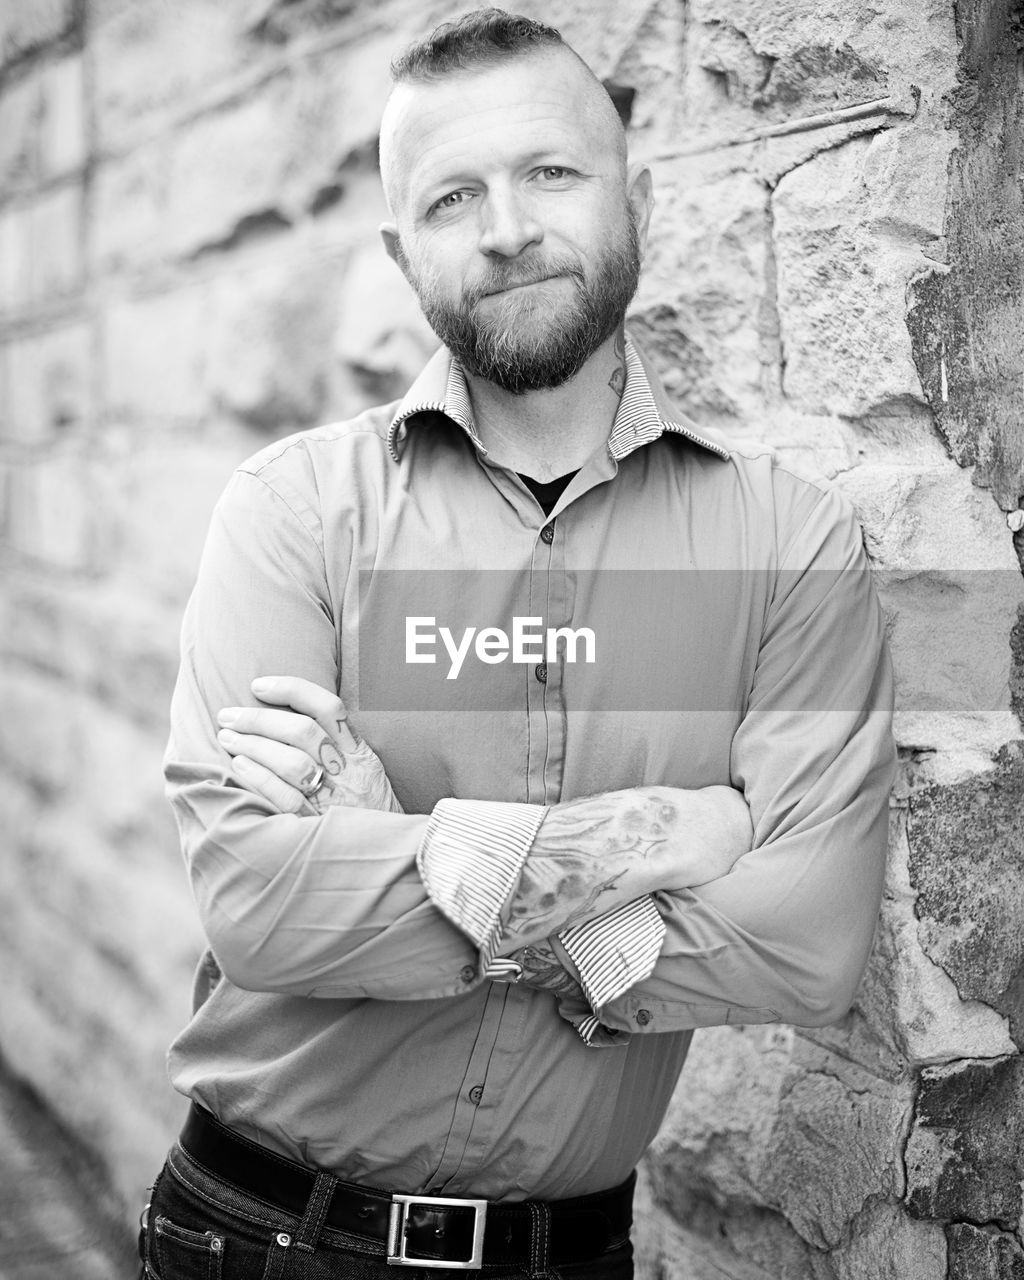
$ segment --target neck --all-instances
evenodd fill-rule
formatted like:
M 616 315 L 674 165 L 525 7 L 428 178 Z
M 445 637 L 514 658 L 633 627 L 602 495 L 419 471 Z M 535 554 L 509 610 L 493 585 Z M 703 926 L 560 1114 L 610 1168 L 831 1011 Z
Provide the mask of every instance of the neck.
M 545 482 L 579 468 L 608 439 L 626 379 L 624 333 L 622 326 L 595 352 L 572 380 L 556 388 L 513 395 L 482 379 L 466 375 L 478 434 L 492 462 Z

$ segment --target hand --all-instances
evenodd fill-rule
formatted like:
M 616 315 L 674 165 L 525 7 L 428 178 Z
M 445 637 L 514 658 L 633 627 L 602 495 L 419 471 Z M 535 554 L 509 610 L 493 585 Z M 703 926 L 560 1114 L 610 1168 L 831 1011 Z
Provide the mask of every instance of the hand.
M 234 759 L 234 769 L 240 781 L 249 789 L 263 796 L 281 812 L 322 812 L 335 805 L 403 813 L 379 758 L 349 725 L 345 706 L 337 695 L 305 679 L 294 677 L 265 677 L 252 682 L 253 695 L 272 707 L 261 708 L 227 707 L 218 714 L 218 742 Z M 310 796 L 304 793 L 323 767 L 321 786 Z
M 565 967 L 549 939 L 543 939 L 512 952 L 509 958 L 519 963 L 523 973 L 516 984 L 550 992 L 557 996 L 560 1002 L 564 1001 L 589 1011 L 585 995 L 578 981 Z

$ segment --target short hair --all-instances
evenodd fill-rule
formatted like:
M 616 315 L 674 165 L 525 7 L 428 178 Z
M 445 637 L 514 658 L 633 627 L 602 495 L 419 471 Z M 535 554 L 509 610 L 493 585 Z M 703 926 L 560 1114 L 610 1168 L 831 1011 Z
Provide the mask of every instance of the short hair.
M 557 29 L 527 18 L 492 7 L 467 12 L 456 20 L 441 24 L 428 36 L 412 44 L 391 63 L 391 76 L 396 83 L 430 81 L 453 72 L 496 64 L 510 57 L 546 47 L 568 47 Z

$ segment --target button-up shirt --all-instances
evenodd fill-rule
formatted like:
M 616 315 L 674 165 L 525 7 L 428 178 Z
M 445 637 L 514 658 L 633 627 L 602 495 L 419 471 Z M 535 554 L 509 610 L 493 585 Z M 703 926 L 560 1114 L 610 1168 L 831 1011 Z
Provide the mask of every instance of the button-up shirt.
M 197 974 L 194 1016 L 169 1055 L 174 1086 L 259 1143 L 344 1178 L 401 1191 L 495 1198 L 564 1198 L 621 1182 L 658 1130 L 695 1027 L 732 1022 L 827 1023 L 848 1008 L 868 954 L 881 894 L 891 767 L 891 682 L 883 629 L 856 521 L 843 496 L 786 472 L 765 449 L 734 450 L 678 413 L 630 342 L 626 386 L 608 441 L 582 466 L 547 517 L 519 476 L 490 460 L 476 430 L 464 377 L 441 350 L 402 402 L 278 441 L 238 468 L 216 510 L 185 625 L 166 776 L 210 950 Z M 655 784 L 688 789 L 725 784 L 741 791 L 752 815 L 753 845 L 726 876 L 695 888 L 665 889 L 559 934 L 592 999 L 587 1021 L 543 991 L 498 980 L 490 964 L 516 906 L 517 879 L 548 805 L 602 792 Z M 381 757 L 404 814 L 333 808 L 320 815 L 283 814 L 241 785 L 217 739 L 217 709 L 253 703 L 251 679 L 288 673 L 339 691 L 355 727 Z M 468 627 L 491 632 L 467 648 L 457 674 L 442 626 L 456 649 Z M 540 623 L 580 633 L 549 651 L 535 633 Z

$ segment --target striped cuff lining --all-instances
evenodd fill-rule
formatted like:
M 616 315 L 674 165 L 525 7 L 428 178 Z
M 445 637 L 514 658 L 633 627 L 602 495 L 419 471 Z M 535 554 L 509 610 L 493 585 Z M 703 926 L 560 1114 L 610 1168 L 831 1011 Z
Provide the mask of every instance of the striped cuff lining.
M 501 912 L 518 883 L 521 870 L 547 808 L 542 806 L 488 801 L 445 799 L 436 803 L 417 856 L 418 869 L 432 902 L 479 947 L 482 972 L 491 963 L 502 931 Z
M 656 964 L 666 933 L 666 927 L 652 898 L 645 896 L 583 924 L 564 931 L 557 936 L 576 966 L 584 993 L 595 1013 L 651 974 Z

